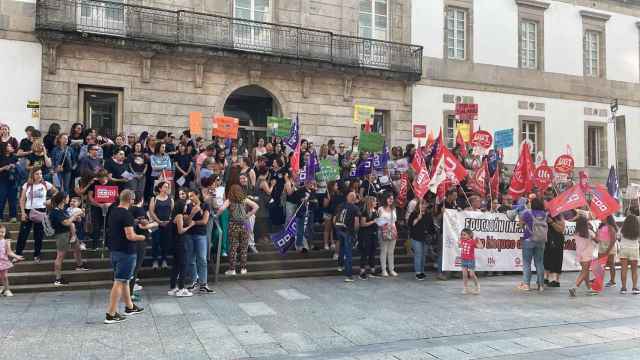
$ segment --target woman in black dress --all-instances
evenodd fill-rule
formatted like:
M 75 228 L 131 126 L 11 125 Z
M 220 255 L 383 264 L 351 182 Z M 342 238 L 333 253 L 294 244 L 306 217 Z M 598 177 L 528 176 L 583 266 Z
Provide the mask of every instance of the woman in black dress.
M 548 216 L 547 219 L 548 225 L 547 242 L 544 253 L 545 284 L 550 287 L 560 287 L 559 279 L 562 269 L 564 244 L 565 240 L 564 234 L 565 226 L 565 222 L 561 213 L 555 217 Z

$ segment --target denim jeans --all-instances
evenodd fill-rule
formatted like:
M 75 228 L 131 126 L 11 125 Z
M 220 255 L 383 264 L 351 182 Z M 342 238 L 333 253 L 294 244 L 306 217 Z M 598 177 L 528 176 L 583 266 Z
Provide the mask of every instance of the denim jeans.
M 71 188 L 71 175 L 72 175 L 70 171 L 66 172 L 54 173 L 53 177 L 54 176 L 57 176 L 60 186 L 59 191 L 63 191 L 68 194 L 70 194 L 72 189 Z
M 166 225 L 168 226 L 160 227 L 152 233 L 152 255 L 153 261 L 167 261 L 167 256 L 170 252 L 170 246 L 172 242 L 173 228 L 172 224 Z
M 537 279 L 537 284 L 542 286 L 544 279 L 544 265 L 543 261 L 544 257 L 544 244 L 540 244 L 535 247 L 522 247 L 523 263 L 523 281 L 525 285 L 530 285 L 531 279 L 531 267 L 532 259 L 535 264 Z
M 305 217 L 296 217 L 296 231 L 295 246 L 296 250 L 300 250 L 304 248 L 308 248 L 308 244 L 305 240 L 306 231 L 305 230 Z
M 195 235 L 191 234 L 189 241 L 191 247 L 187 246 L 187 250 L 191 250 L 191 256 L 186 262 L 188 269 L 190 264 L 192 279 L 197 279 L 199 284 L 206 285 L 208 281 L 207 253 L 208 249 L 207 238 L 206 234 L 200 235 Z
M 424 273 L 425 255 L 425 242 L 414 240 L 412 238 L 412 242 L 414 253 L 414 270 L 416 274 Z
M 4 215 L 5 203 L 9 202 L 8 203 L 9 207 L 9 218 L 17 218 L 17 201 L 18 191 L 15 183 L 11 181 L 5 180 L 0 180 L 0 219 L 3 219 Z
M 340 242 L 340 251 L 339 258 L 344 268 L 345 276 L 350 277 L 352 276 L 352 247 L 353 239 L 352 235 L 345 231 L 337 230 L 337 236 Z

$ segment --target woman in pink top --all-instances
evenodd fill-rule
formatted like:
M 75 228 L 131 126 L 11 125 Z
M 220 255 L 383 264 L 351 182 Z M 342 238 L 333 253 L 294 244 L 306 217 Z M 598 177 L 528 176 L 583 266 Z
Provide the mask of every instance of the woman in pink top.
M 594 294 L 590 287 L 589 276 L 589 270 L 590 264 L 593 258 L 593 251 L 594 249 L 592 239 L 595 235 L 593 231 L 591 230 L 587 219 L 583 216 L 579 216 L 575 219 L 576 223 L 574 237 L 576 245 L 576 258 L 579 262 L 581 266 L 581 271 L 575 282 L 575 286 L 569 289 L 569 293 L 571 297 L 576 297 L 576 290 L 584 280 L 584 282 L 590 294 Z
M 601 222 L 596 235 L 596 241 L 598 244 L 598 258 L 607 257 L 607 264 L 610 268 L 610 281 L 604 286 L 609 287 L 613 287 L 616 285 L 615 280 L 615 275 L 616 237 L 618 230 L 614 218 L 610 214 L 605 221 Z

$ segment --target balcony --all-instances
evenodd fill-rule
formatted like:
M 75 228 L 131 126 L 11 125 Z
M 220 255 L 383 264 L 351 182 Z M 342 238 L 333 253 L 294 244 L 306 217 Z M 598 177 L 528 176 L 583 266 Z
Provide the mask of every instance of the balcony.
M 272 58 L 288 63 L 326 65 L 331 67 L 357 69 L 371 74 L 380 73 L 382 77 L 412 80 L 419 80 L 422 72 L 422 46 L 333 34 L 329 32 L 290 26 L 246 20 L 182 10 L 174 11 L 106 1 L 84 0 L 39 0 L 37 4 L 36 30 L 41 37 L 55 37 L 66 39 L 92 39 L 106 41 L 121 47 L 135 44 L 139 47 L 152 46 L 154 50 L 163 49 L 169 51 L 197 51 L 204 53 L 252 54 Z

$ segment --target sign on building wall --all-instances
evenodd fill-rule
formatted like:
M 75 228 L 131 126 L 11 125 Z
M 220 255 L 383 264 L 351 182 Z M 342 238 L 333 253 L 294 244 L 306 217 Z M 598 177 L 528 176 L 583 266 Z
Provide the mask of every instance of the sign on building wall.
M 477 119 L 478 115 L 478 104 L 457 103 L 455 107 L 455 113 L 456 117 L 460 120 L 468 121 Z
M 413 137 L 418 138 L 426 138 L 427 134 L 427 130 L 426 125 L 413 125 Z

